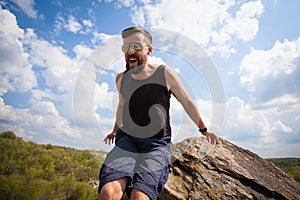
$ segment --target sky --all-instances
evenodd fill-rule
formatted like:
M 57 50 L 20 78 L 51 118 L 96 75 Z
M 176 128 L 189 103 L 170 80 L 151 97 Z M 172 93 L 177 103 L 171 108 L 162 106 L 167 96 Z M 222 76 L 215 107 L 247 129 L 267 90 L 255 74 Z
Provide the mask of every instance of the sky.
M 27 141 L 71 147 L 78 149 L 91 149 L 108 151 L 113 146 L 104 144 L 103 139 L 113 128 L 118 97 L 114 83 L 116 75 L 124 69 L 125 63 L 121 49 L 122 41 L 120 35 L 121 31 L 130 26 L 142 26 L 149 30 L 153 36 L 153 53 L 149 58 L 151 63 L 164 64 L 176 72 L 197 106 L 210 131 L 215 132 L 218 136 L 255 153 L 264 158 L 279 157 L 300 157 L 300 28 L 299 15 L 300 1 L 296 0 L 214 0 L 191 0 L 187 1 L 175 0 L 100 0 L 96 1 L 62 0 L 45 1 L 41 0 L 0 0 L 0 132 L 10 130 Z M 188 137 L 200 136 L 197 128 L 184 112 L 182 107 L 173 96 L 170 109 L 173 143 L 179 142 Z

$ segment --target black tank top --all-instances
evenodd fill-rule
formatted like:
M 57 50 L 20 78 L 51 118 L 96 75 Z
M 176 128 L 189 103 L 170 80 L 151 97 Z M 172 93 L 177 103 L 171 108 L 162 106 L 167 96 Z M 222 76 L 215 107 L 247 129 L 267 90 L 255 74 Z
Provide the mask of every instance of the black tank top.
M 135 79 L 132 76 L 134 70 L 130 70 L 125 73 L 122 78 L 120 92 L 124 99 L 124 103 L 122 112 L 122 116 L 123 126 L 119 128 L 126 133 L 133 136 L 138 137 L 146 138 L 147 137 L 158 137 L 171 136 L 170 118 L 169 113 L 171 92 L 167 89 L 165 76 L 164 73 L 165 66 L 160 65 L 156 70 L 150 77 L 141 80 Z

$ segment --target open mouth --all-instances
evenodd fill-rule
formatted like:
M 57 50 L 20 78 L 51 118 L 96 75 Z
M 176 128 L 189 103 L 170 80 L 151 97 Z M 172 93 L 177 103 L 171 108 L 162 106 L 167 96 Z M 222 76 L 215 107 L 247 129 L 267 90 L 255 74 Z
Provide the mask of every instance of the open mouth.
M 138 59 L 135 57 L 131 57 L 133 58 L 129 58 L 129 64 L 131 67 L 139 65 L 138 64 Z
M 136 58 L 132 58 L 128 60 L 130 61 L 129 62 L 132 64 L 133 64 L 138 61 L 137 60 Z

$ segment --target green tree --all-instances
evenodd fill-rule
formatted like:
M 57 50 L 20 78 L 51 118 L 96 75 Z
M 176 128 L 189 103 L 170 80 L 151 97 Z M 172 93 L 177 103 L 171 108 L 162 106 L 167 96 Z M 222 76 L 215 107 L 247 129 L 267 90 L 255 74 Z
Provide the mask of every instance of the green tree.
M 0 135 L 0 138 L 13 139 L 13 140 L 17 138 L 14 132 L 10 131 L 4 131 L 6 132 L 2 132 Z
M 0 200 L 20 199 L 27 200 L 35 199 L 42 200 L 50 199 L 57 200 L 65 199 L 68 200 L 93 200 L 97 198 L 97 187 L 88 183 L 89 177 L 97 177 L 101 163 L 92 155 L 87 151 L 78 150 L 71 148 L 48 145 L 40 145 L 33 142 L 14 139 L 13 133 L 2 133 L 0 139 Z

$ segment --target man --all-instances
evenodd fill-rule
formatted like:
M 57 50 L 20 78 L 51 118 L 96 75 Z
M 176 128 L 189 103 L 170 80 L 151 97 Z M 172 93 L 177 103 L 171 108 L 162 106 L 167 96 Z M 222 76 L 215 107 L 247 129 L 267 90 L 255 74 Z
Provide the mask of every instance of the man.
M 116 114 L 116 120 L 113 131 L 105 137 L 104 141 L 109 144 L 115 142 L 115 147 L 108 153 L 105 161 L 101 168 L 100 173 L 99 200 L 106 200 L 111 199 L 116 200 L 120 200 L 124 192 L 133 200 L 155 200 L 162 189 L 168 178 L 171 161 L 172 152 L 170 119 L 169 112 L 171 94 L 173 94 L 182 105 L 186 112 L 198 127 L 200 132 L 207 137 L 210 142 L 214 144 L 218 142 L 215 134 L 208 132 L 197 108 L 188 95 L 176 74 L 168 68 L 164 66 L 158 66 L 148 63 L 148 57 L 152 52 L 152 38 L 148 31 L 140 27 L 131 27 L 122 31 L 123 44 L 122 49 L 124 53 L 126 62 L 126 70 L 116 76 L 116 83 L 119 95 L 119 102 Z

